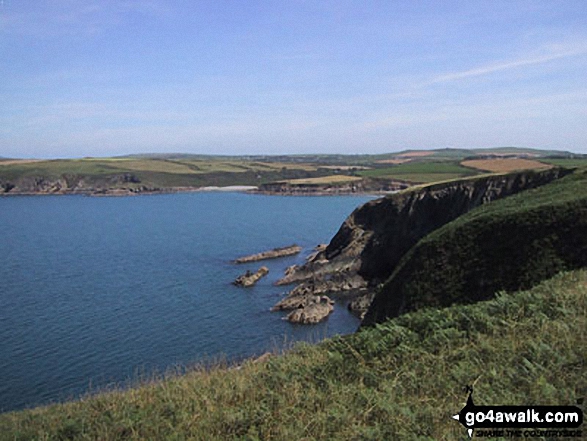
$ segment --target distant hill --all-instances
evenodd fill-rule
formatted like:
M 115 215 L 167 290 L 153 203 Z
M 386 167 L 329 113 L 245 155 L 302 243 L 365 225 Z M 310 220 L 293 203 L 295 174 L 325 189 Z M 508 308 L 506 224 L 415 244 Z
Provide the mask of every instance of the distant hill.
M 415 184 L 439 182 L 498 171 L 514 171 L 526 169 L 537 169 L 553 166 L 571 167 L 587 165 L 587 157 L 567 152 L 508 147 L 490 149 L 461 149 L 407 150 L 393 153 L 370 155 L 314 154 L 288 155 L 257 155 L 235 156 L 176 153 L 148 153 L 106 158 L 36 160 L 0 159 L 0 193 L 21 194 L 129 194 L 177 191 L 190 191 L 207 186 L 246 186 L 270 189 L 269 192 L 289 193 L 311 191 L 331 194 L 357 192 L 387 192 Z M 323 188 L 296 185 L 294 190 L 282 186 L 282 182 L 320 182 Z
M 454 160 L 463 159 L 467 157 L 481 155 L 530 155 L 538 158 L 555 156 L 561 158 L 585 156 L 567 151 L 549 150 L 521 147 L 495 147 L 496 148 L 462 149 L 448 148 L 424 150 L 406 150 L 381 154 L 302 154 L 280 155 L 210 155 L 179 153 L 155 153 L 135 154 L 122 156 L 118 158 L 145 158 L 206 160 L 216 159 L 221 160 L 239 160 L 269 162 L 286 162 L 326 164 L 350 164 L 361 165 L 367 163 L 371 163 L 387 159 L 402 158 L 450 159 Z

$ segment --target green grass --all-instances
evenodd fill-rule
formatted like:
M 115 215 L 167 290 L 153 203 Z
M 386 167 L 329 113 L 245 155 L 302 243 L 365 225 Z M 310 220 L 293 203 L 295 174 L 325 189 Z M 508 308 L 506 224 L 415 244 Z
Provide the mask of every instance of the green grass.
M 417 183 L 428 183 L 454 179 L 478 174 L 479 172 L 462 166 L 452 161 L 442 162 L 414 161 L 394 166 L 361 171 L 356 174 L 360 176 L 374 178 L 397 179 Z
M 573 168 L 576 167 L 583 167 L 587 166 L 587 158 L 567 158 L 569 159 L 561 158 L 541 158 L 540 161 L 541 162 L 561 167 Z
M 558 272 L 587 266 L 587 171 L 581 170 L 552 183 L 483 205 L 457 218 L 421 239 L 402 259 L 391 276 L 378 293 L 366 318 L 367 323 L 377 322 L 401 312 L 417 309 L 424 306 L 445 306 L 457 303 L 468 303 L 489 298 L 495 291 L 525 289 Z
M 74 160 L 52 160 L 19 164 L 18 163 L 2 166 L 0 166 L 0 176 L 10 179 L 14 179 L 23 176 L 41 176 L 49 178 L 58 178 L 64 174 L 97 175 L 111 174 L 121 172 L 118 168 L 114 166 L 108 161 Z
M 335 338 L 315 346 L 299 345 L 291 352 L 259 363 L 247 362 L 238 369 L 215 368 L 198 371 L 124 391 L 112 392 L 64 404 L 0 415 L 0 440 L 96 440 L 190 439 L 199 440 L 357 440 L 463 440 L 468 439 L 463 428 L 450 417 L 461 409 L 466 399 L 465 385 L 474 385 L 476 405 L 573 405 L 587 393 L 585 332 L 587 328 L 587 271 L 576 271 L 559 275 L 530 290 L 467 306 L 420 310 L 350 336 Z

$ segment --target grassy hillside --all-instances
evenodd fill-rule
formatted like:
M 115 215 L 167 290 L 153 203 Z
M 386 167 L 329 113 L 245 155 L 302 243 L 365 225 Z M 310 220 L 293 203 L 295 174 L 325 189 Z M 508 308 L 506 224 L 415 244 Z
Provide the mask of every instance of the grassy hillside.
M 327 170 L 322 171 L 311 165 L 300 164 L 267 163 L 220 160 L 145 158 L 134 157 L 130 158 L 91 158 L 70 160 L 18 161 L 6 161 L 0 164 L 0 183 L 7 182 L 19 188 L 34 188 L 39 180 L 55 181 L 60 179 L 66 181 L 70 187 L 93 188 L 136 188 L 145 186 L 150 188 L 189 187 L 239 185 L 255 185 L 276 180 L 317 177 L 328 174 Z M 125 179 L 119 178 L 128 175 Z
M 126 391 L 108 393 L 65 404 L 0 415 L 0 440 L 96 439 L 194 439 L 198 440 L 263 439 L 351 440 L 356 439 L 449 440 L 466 439 L 465 429 L 449 417 L 461 409 L 466 399 L 465 385 L 475 385 L 475 401 L 477 405 L 526 404 L 573 405 L 587 394 L 587 379 L 585 375 L 587 315 L 587 270 L 558 275 L 529 291 L 500 296 L 490 301 L 438 310 L 424 309 L 349 336 L 332 339 L 315 346 L 301 345 L 284 356 L 275 356 L 260 362 L 248 362 L 237 369 L 217 368 L 197 371 Z
M 577 157 L 575 158 L 548 158 L 540 159 L 541 162 L 548 164 L 550 164 L 561 167 L 566 167 L 570 168 L 577 167 L 587 167 L 587 157 Z
M 587 266 L 587 170 L 583 169 L 550 184 L 481 206 L 445 225 L 422 239 L 404 256 L 392 275 L 377 294 L 365 319 L 367 324 L 381 321 L 388 317 L 425 306 L 446 306 L 457 302 L 466 303 L 490 298 L 495 291 L 525 289 L 561 271 Z

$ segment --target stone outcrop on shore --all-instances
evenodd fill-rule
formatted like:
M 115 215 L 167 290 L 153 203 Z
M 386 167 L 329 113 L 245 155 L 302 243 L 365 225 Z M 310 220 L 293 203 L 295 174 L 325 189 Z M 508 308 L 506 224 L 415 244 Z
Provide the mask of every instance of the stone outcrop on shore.
M 337 182 L 318 184 L 298 183 L 290 181 L 280 181 L 261 184 L 256 192 L 262 194 L 295 195 L 333 195 L 356 194 L 366 193 L 373 194 L 384 194 L 398 191 L 410 187 L 409 183 L 399 180 L 382 180 L 376 179 L 364 178 L 360 180 L 354 180 L 350 182 L 336 183 Z
M 286 319 L 292 323 L 301 324 L 315 324 L 325 319 L 334 310 L 333 301 L 326 296 L 315 296 L 309 300 L 308 303 L 304 306 L 299 307 L 287 315 Z
M 262 252 L 247 256 L 242 257 L 235 260 L 234 263 L 240 264 L 254 262 L 258 261 L 283 257 L 290 256 L 300 253 L 302 249 L 300 246 L 294 244 L 290 246 L 279 248 L 275 248 L 271 250 Z
M 233 284 L 238 286 L 247 287 L 251 287 L 255 285 L 262 277 L 266 276 L 269 272 L 268 267 L 262 266 L 259 270 L 254 273 L 248 271 L 244 274 L 236 278 Z

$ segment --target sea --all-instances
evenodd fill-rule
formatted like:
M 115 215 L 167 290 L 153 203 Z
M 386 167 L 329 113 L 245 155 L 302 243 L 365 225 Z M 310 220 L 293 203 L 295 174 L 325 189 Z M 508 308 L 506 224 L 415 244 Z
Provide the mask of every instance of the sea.
M 302 263 L 318 244 L 329 242 L 345 219 L 356 207 L 373 198 L 368 196 L 331 196 L 327 197 L 273 196 L 224 192 L 201 192 L 120 197 L 51 196 L 17 196 L 0 198 L 0 413 L 74 399 L 88 394 L 130 386 L 209 363 L 233 363 L 271 351 L 279 351 L 298 341 L 315 343 L 327 337 L 355 332 L 360 320 L 347 311 L 345 301 L 338 300 L 334 311 L 325 322 L 314 325 L 295 325 L 283 320 L 285 313 L 269 311 L 292 287 L 274 285 L 288 266 Z M 295 256 L 242 265 L 231 263 L 238 257 L 292 244 L 303 246 L 303 252 Z M 269 267 L 269 275 L 252 288 L 235 287 L 231 282 L 247 270 L 255 271 L 262 265 Z

